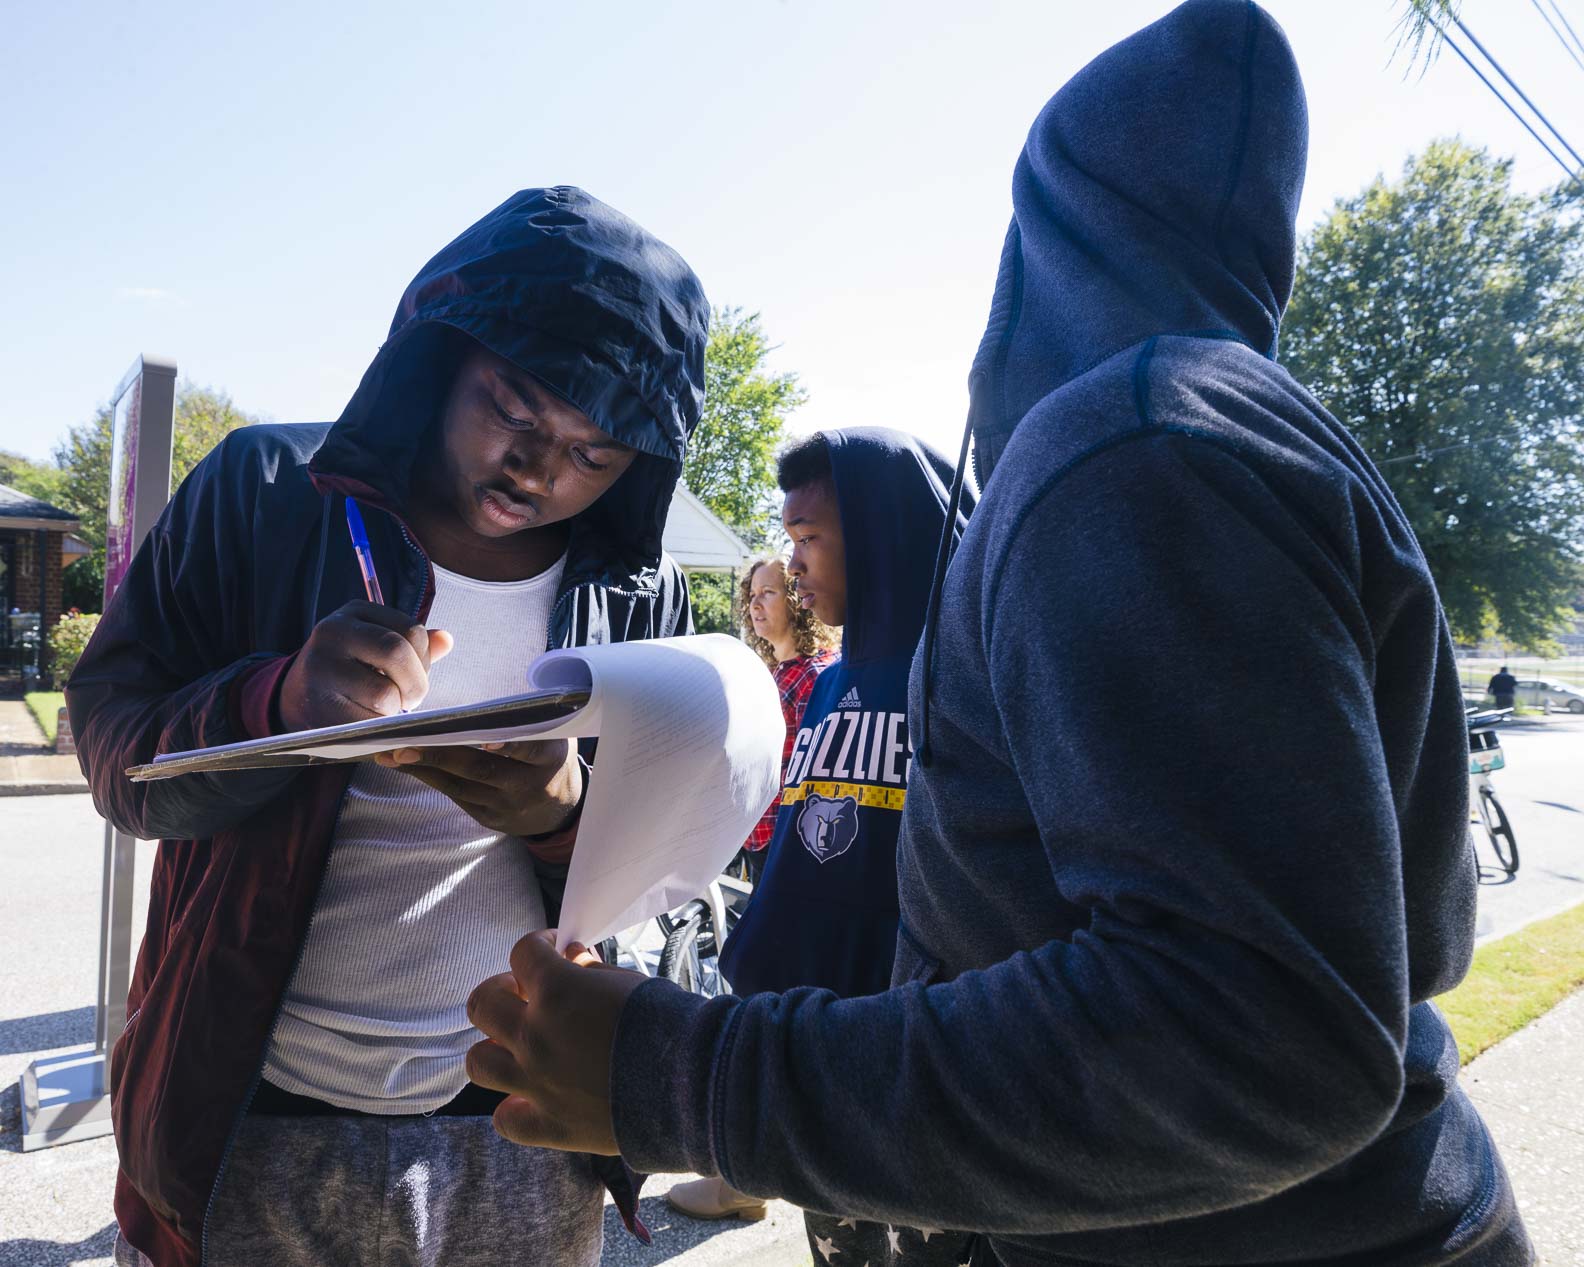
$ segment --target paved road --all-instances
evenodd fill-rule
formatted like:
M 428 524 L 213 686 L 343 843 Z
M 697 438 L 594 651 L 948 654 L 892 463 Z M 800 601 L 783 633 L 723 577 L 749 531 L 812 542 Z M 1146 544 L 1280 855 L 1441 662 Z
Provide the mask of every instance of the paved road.
M 1477 934 L 1482 940 L 1498 937 L 1526 923 L 1584 901 L 1584 717 L 1556 713 L 1544 718 L 1523 718 L 1506 724 L 1500 733 L 1508 764 L 1492 778 L 1520 846 L 1520 870 L 1511 880 L 1495 867 L 1493 855 L 1477 841 L 1477 850 L 1483 862 Z
M 115 1162 L 110 1140 L 92 1141 L 26 1155 L 20 1153 L 16 1079 L 33 1056 L 91 1042 L 102 828 L 88 797 L 78 795 L 0 798 L 0 928 L 6 932 L 0 982 L 0 1267 L 54 1267 L 58 1263 L 108 1267 L 113 1228 L 108 1204 Z M 1584 719 L 1557 717 L 1519 723 L 1504 735 L 1509 765 L 1496 779 L 1522 845 L 1522 867 L 1516 879 L 1501 884 L 1492 870 L 1480 890 L 1479 933 L 1491 937 L 1584 899 Z M 660 1196 L 671 1180 L 659 1176 L 651 1182 L 642 1211 L 656 1238 L 653 1249 L 640 1247 L 609 1217 L 607 1264 L 623 1267 L 664 1263 L 671 1267 L 715 1267 L 720 1264 L 790 1267 L 809 1261 L 797 1213 L 781 1202 L 763 1224 L 703 1224 L 672 1214 Z M 152 849 L 140 849 L 137 922 L 140 927 Z
M 5 930 L 5 950 L 0 977 L 0 1256 L 0 1267 L 54 1267 L 58 1264 L 109 1265 L 114 1229 L 110 1209 L 116 1154 L 109 1138 L 28 1154 L 19 1153 L 20 1114 L 16 1081 L 33 1056 L 92 1044 L 103 827 L 89 797 L 81 794 L 0 798 L 0 928 Z M 134 926 L 141 928 L 153 850 L 139 850 Z

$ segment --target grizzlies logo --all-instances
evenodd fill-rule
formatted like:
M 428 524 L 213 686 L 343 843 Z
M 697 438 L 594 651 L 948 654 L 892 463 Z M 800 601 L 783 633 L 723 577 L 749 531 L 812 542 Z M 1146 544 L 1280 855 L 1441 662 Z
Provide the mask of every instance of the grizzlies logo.
M 858 835 L 857 801 L 851 795 L 836 800 L 812 793 L 806 797 L 797 817 L 796 828 L 803 845 L 819 863 L 823 863 L 846 852 Z

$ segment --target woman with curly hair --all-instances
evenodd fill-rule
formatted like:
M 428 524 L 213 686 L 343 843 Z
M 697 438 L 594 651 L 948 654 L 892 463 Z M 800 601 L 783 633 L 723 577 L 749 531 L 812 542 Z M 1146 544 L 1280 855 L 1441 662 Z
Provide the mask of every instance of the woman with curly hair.
M 744 641 L 763 658 L 776 680 L 788 729 L 783 754 L 783 768 L 791 753 L 808 697 L 818 675 L 835 660 L 841 634 L 822 623 L 812 611 L 799 604 L 782 560 L 778 558 L 754 559 L 739 585 Z M 755 827 L 745 845 L 752 879 L 756 884 L 764 866 L 765 851 L 773 835 L 780 804 L 779 794 Z

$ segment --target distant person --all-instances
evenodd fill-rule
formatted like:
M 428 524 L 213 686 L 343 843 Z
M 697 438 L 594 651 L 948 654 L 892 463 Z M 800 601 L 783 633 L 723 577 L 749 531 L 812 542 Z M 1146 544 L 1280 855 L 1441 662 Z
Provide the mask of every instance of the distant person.
M 1276 360 L 1278 325 L 1293 284 L 1308 118 L 1296 61 L 1276 22 L 1248 0 L 1190 0 L 1080 69 L 1037 117 L 1013 176 L 1013 212 L 984 338 L 969 379 L 974 466 L 984 493 L 939 585 L 909 684 L 909 733 L 917 749 L 897 857 L 901 912 L 892 990 L 857 999 L 809 989 L 709 1000 L 633 972 L 568 963 L 539 932 L 518 942 L 511 975 L 480 984 L 471 1015 L 491 1040 L 469 1055 L 478 1077 L 512 1093 L 497 1122 L 520 1141 L 619 1151 L 641 1171 L 717 1173 L 738 1189 L 863 1218 L 981 1232 L 976 1262 L 1073 1267 L 1527 1267 L 1534 1254 L 1492 1136 L 1458 1082 L 1458 1047 L 1433 1000 L 1465 976 L 1473 949 L 1477 872 L 1467 837 L 1468 741 L 1453 644 L 1429 569 L 1400 505 L 1345 427 Z M 1148 713 L 1128 707 L 1145 664 L 1156 664 Z
M 928 606 L 933 555 L 917 543 L 938 540 L 944 526 L 951 468 L 947 460 L 909 435 L 876 427 L 819 432 L 787 449 L 778 464 L 783 526 L 793 545 L 787 568 L 802 607 L 825 625 L 842 628 L 842 656 L 816 682 L 793 746 L 765 873 L 743 917 L 721 952 L 721 971 L 738 995 L 818 986 L 848 998 L 883 991 L 889 985 L 898 932 L 896 842 L 913 762 L 906 707 L 907 677 Z M 837 1254 L 853 1264 L 891 1262 L 904 1241 L 908 1263 L 957 1265 L 963 1258 L 961 1240 L 810 1211 L 804 1216 L 810 1247 L 820 1264 Z M 670 1203 L 695 1217 L 760 1216 L 764 1203 L 718 1178 L 705 1178 L 670 1190 Z
M 1490 680 L 1486 691 L 1494 698 L 1496 708 L 1509 709 L 1515 707 L 1517 680 L 1508 670 L 1508 666 L 1503 665 Z
M 336 424 L 256 425 L 230 434 L 188 477 L 139 552 L 66 689 L 80 760 L 102 813 L 157 848 L 146 931 L 130 988 L 127 1029 L 112 1053 L 119 1267 L 300 1267 L 393 1262 L 489 1267 L 505 1261 L 591 1267 L 601 1259 L 604 1187 L 634 1219 L 635 1181 L 616 1161 L 510 1147 L 490 1127 L 501 1096 L 469 1082 L 464 1059 L 476 1037 L 463 1008 L 470 985 L 503 964 L 525 920 L 554 922 L 575 842 L 587 771 L 567 741 L 399 751 L 368 763 L 130 783 L 123 772 L 155 754 L 508 694 L 521 688 L 526 664 L 549 648 L 687 634 L 692 627 L 685 577 L 661 548 L 662 528 L 702 400 L 708 304 L 687 263 L 628 218 L 576 188 L 518 192 L 441 251 L 406 289 L 385 344 Z M 383 603 L 367 601 L 345 518 L 349 496 L 361 502 Z
M 740 584 L 739 602 L 745 619 L 744 640 L 765 662 L 775 678 L 787 729 L 781 767 L 785 770 L 815 679 L 835 660 L 841 634 L 822 623 L 810 608 L 800 605 L 782 559 L 772 558 L 754 560 Z M 754 828 L 745 846 L 753 884 L 758 885 L 780 808 L 779 793 Z

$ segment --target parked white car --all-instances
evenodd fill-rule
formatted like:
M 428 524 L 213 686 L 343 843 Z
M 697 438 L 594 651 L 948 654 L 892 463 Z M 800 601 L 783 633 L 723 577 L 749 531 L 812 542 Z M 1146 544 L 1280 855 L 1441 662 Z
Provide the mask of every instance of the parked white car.
M 1516 682 L 1516 701 L 1520 706 L 1540 708 L 1548 712 L 1554 708 L 1584 715 L 1584 689 L 1546 679 L 1519 677 Z

